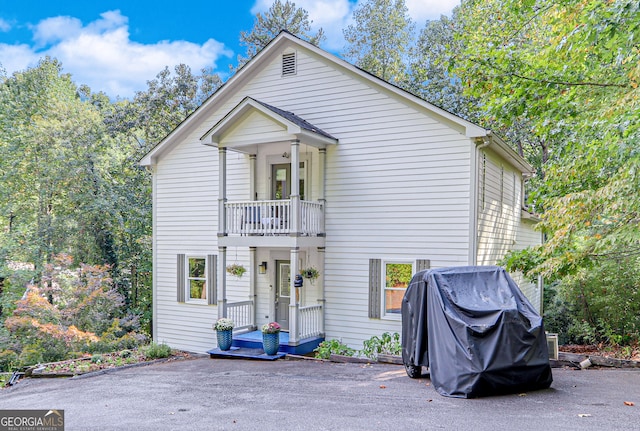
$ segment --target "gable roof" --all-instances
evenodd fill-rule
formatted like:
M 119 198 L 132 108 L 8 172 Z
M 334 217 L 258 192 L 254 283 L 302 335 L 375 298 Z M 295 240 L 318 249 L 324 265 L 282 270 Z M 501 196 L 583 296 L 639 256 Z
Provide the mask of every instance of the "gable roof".
M 328 52 L 283 30 L 199 107 L 153 148 L 140 160 L 140 164 L 144 166 L 152 165 L 158 157 L 167 152 L 189 133 L 197 127 L 201 119 L 209 115 L 233 94 L 235 88 L 239 88 L 261 71 L 263 66 L 281 54 L 281 49 L 294 43 L 296 48 L 306 50 L 324 59 L 337 68 L 354 75 L 371 85 L 380 89 L 391 93 L 411 104 L 416 105 L 469 138 L 481 138 L 485 142 L 495 145 L 501 154 L 507 156 L 508 160 L 524 173 L 532 173 L 533 169 L 529 164 L 503 141 L 494 135 L 490 131 L 459 117 L 375 76 Z M 263 106 L 304 129 L 305 121 L 292 114 L 261 102 L 255 101 Z M 319 137 L 325 132 L 317 132 Z
M 284 139 L 296 139 L 304 142 L 309 145 L 320 147 L 339 142 L 336 138 L 293 113 L 281 109 L 249 97 L 246 97 L 237 105 L 223 118 L 203 135 L 200 140 L 207 145 L 218 145 L 230 131 L 232 131 L 235 125 L 242 121 L 254 112 L 258 112 L 273 122 L 280 126 L 287 135 Z M 259 142 L 248 141 L 242 142 L 243 147 L 249 146 L 251 148 L 262 141 L 261 137 Z M 211 139 L 207 143 L 205 139 Z

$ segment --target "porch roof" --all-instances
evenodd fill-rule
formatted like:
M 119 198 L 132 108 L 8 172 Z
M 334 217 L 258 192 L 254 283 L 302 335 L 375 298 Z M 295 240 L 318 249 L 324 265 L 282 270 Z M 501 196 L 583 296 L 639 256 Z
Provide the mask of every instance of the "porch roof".
M 259 113 L 281 128 L 282 133 L 274 135 L 270 140 L 298 140 L 306 144 L 320 148 L 324 148 L 328 145 L 338 143 L 338 139 L 293 113 L 273 106 L 249 97 L 246 97 L 200 138 L 201 142 L 207 145 L 220 146 L 226 138 L 231 134 L 238 124 L 246 120 L 254 113 Z M 249 137 L 240 143 L 235 142 L 227 146 L 242 151 L 240 147 L 249 147 L 259 144 L 264 143 L 264 135 L 257 137 Z M 245 148 L 245 152 L 252 150 Z

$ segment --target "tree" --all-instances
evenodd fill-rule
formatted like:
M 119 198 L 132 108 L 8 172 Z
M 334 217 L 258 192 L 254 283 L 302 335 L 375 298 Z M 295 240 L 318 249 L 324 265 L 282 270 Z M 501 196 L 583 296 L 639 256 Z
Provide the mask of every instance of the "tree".
M 368 0 L 360 4 L 354 11 L 354 23 L 342 31 L 348 44 L 343 55 L 361 68 L 389 82 L 402 86 L 407 86 L 407 69 L 405 65 L 408 61 L 409 47 L 413 41 L 413 32 L 414 28 L 404 0 Z
M 594 0 L 557 2 L 545 1 L 490 0 L 464 2 L 461 7 L 464 31 L 459 34 L 465 49 L 456 71 L 468 85 L 468 91 L 485 102 L 488 111 L 507 126 L 526 124 L 532 139 L 546 146 L 545 176 L 532 196 L 535 207 L 542 212 L 540 227 L 548 236 L 548 241 L 541 247 L 511 256 L 509 260 L 512 266 L 527 269 L 532 274 L 542 274 L 567 286 L 579 279 L 593 283 L 598 281 L 586 275 L 602 268 L 615 268 L 620 262 L 637 267 L 640 254 L 640 206 L 639 186 L 640 152 L 637 145 L 640 134 L 640 117 L 638 85 L 640 81 L 640 4 L 627 0 L 604 2 Z M 624 284 L 636 286 L 633 280 L 627 279 Z
M 301 8 L 296 8 L 295 3 L 287 0 L 284 3 L 280 0 L 275 0 L 273 4 L 265 14 L 257 13 L 253 28 L 250 32 L 241 31 L 240 36 L 240 44 L 246 47 L 246 53 L 244 57 L 238 55 L 238 69 L 245 64 L 283 30 L 285 30 L 315 45 L 319 45 L 325 38 L 323 29 L 321 27 L 315 34 L 311 34 L 311 27 L 312 21 L 309 20 L 307 11 Z
M 456 55 L 463 49 L 458 40 L 454 37 L 459 24 L 456 7 L 452 17 L 442 16 L 439 20 L 427 21 L 419 36 L 416 44 L 411 47 L 411 60 L 408 90 L 437 106 L 468 120 L 480 121 L 481 116 L 479 114 L 481 107 L 479 101 L 474 97 L 465 95 L 461 79 L 452 73 Z
M 85 240 L 89 237 L 83 233 L 77 217 L 81 214 L 79 204 L 85 201 L 87 193 L 99 193 L 100 162 L 108 162 L 102 139 L 103 129 L 101 117 L 91 105 L 80 99 L 77 89 L 68 76 L 61 73 L 61 63 L 45 57 L 36 68 L 17 73 L 3 81 L 0 87 L 0 168 L 3 178 L 0 188 L 0 213 L 9 220 L 8 233 L 3 242 L 15 260 L 33 262 L 40 272 L 52 255 L 71 246 L 81 234 Z M 88 246 L 94 250 L 109 247 L 105 242 L 98 238 L 104 226 L 99 226 L 93 232 Z

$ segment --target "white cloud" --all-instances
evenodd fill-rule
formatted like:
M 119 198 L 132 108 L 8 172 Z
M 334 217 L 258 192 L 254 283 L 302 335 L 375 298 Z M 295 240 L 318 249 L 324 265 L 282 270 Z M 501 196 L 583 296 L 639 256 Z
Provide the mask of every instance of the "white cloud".
M 9 76 L 13 72 L 23 70 L 30 66 L 36 65 L 40 56 L 35 54 L 30 46 L 24 44 L 16 45 L 0 44 L 0 64 Z
M 44 19 L 38 25 L 31 27 L 34 34 L 33 38 L 37 45 L 38 46 L 44 46 L 58 42 L 67 39 L 77 37 L 82 31 L 82 22 L 76 18 L 65 16 L 63 16 Z
M 460 5 L 460 0 L 405 0 L 409 13 L 409 14 L 418 27 L 423 27 L 426 20 L 437 20 L 443 15 L 451 16 L 451 12 L 455 6 Z
M 12 27 L 11 24 L 7 21 L 1 18 L 0 19 L 0 32 L 8 32 L 11 28 Z
M 142 44 L 131 41 L 129 37 L 128 20 L 118 11 L 111 11 L 101 14 L 101 18 L 84 26 L 74 17 L 58 17 L 45 19 L 32 28 L 36 46 L 0 44 L 0 56 L 2 64 L 8 73 L 36 65 L 40 58 L 47 55 L 57 58 L 61 61 L 65 72 L 71 73 L 76 84 L 88 84 L 93 91 L 103 91 L 112 97 L 130 97 L 138 90 L 146 88 L 146 82 L 154 77 L 166 66 L 171 67 L 180 63 L 188 64 L 195 73 L 205 67 L 215 67 L 215 62 L 222 56 L 229 57 L 233 54 L 220 43 L 211 38 L 201 45 L 185 41 L 163 41 L 153 44 Z

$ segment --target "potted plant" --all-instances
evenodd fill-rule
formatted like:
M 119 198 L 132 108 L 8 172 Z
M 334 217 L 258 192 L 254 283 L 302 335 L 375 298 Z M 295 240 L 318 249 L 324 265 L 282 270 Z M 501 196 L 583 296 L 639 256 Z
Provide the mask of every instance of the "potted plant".
M 213 324 L 213 328 L 217 335 L 217 339 L 219 350 L 226 351 L 230 350 L 232 343 L 232 331 L 234 327 L 234 323 L 232 319 L 226 318 L 220 318 Z
M 270 322 L 262 326 L 263 342 L 263 348 L 266 354 L 271 356 L 277 354 L 279 347 L 279 335 L 281 330 L 281 326 L 276 322 Z
M 302 277 L 312 280 L 313 280 L 317 279 L 319 275 L 319 271 L 316 268 L 312 267 L 308 267 L 310 268 L 302 269 L 301 272 Z
M 241 278 L 244 273 L 246 272 L 246 268 L 242 265 L 234 263 L 234 264 L 227 266 L 226 269 L 228 273 L 235 276 L 239 278 Z

